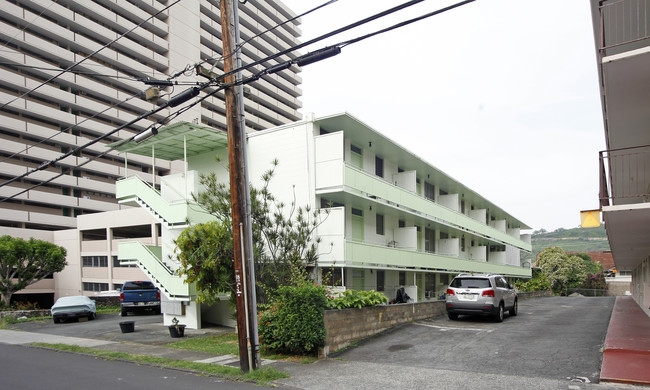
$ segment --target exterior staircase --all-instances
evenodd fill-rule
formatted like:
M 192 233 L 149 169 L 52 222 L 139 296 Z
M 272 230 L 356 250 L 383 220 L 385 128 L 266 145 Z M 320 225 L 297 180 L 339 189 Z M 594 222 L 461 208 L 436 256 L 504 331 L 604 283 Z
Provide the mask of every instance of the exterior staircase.
M 124 264 L 136 264 L 148 275 L 153 283 L 171 300 L 188 300 L 197 293 L 193 284 L 186 284 L 181 277 L 162 260 L 162 249 L 158 246 L 148 246 L 136 241 L 130 242 L 121 243 L 118 248 L 118 259 Z
M 170 202 L 163 198 L 160 192 L 138 177 L 133 176 L 118 181 L 116 187 L 116 196 L 120 204 L 125 204 L 145 208 L 168 230 L 181 230 L 190 225 L 190 220 L 193 224 L 207 222 L 215 218 L 204 211 L 196 204 L 190 203 L 186 200 L 181 200 L 174 202 Z M 128 242 L 119 244 L 118 253 L 118 259 L 124 264 L 134 264 L 139 266 L 150 278 L 155 285 L 171 300 L 189 300 L 196 295 L 195 286 L 186 284 L 182 278 L 164 261 L 162 247 L 145 245 L 139 242 Z

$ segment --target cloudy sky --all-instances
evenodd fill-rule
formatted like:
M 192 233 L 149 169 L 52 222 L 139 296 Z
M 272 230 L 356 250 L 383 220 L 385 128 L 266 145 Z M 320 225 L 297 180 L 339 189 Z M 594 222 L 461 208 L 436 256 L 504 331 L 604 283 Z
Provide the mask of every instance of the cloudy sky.
M 605 149 L 589 3 L 585 0 L 479 0 L 409 26 L 348 46 L 338 56 L 303 67 L 303 114 L 312 112 L 320 116 L 346 111 L 484 196 L 535 229 L 573 228 L 580 224 L 579 211 L 598 208 L 598 151 Z M 341 0 L 302 19 L 302 42 L 404 2 L 380 0 Z M 449 5 L 451 1 L 429 0 L 407 10 L 303 49 L 303 53 L 346 40 Z M 326 2 L 321 0 L 283 0 L 297 14 Z

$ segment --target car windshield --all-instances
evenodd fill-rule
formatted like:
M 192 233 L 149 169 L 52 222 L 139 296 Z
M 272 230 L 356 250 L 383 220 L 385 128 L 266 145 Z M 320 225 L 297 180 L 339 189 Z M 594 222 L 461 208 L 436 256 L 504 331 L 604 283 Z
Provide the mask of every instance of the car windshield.
M 490 284 L 489 279 L 483 278 L 456 278 L 451 282 L 451 287 L 458 288 L 489 288 Z
M 123 287 L 123 290 L 140 290 L 155 289 L 155 287 L 152 282 L 142 281 L 133 281 L 131 282 L 126 282 Z

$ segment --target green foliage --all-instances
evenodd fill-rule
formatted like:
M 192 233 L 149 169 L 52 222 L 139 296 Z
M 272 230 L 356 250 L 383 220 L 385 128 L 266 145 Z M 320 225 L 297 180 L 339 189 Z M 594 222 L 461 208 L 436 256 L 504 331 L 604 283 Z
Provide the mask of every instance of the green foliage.
M 294 200 L 289 206 L 277 200 L 268 189 L 278 163 L 276 159 L 272 168 L 262 176 L 263 184 L 260 189 L 250 185 L 251 203 L 251 214 L 256 274 L 256 287 L 258 300 L 261 304 L 272 302 L 274 294 L 278 287 L 286 285 L 299 286 L 313 283 L 306 268 L 317 261 L 317 249 L 320 239 L 314 236 L 314 231 L 320 223 L 320 210 L 313 210 L 308 206 L 299 208 Z M 232 235 L 231 200 L 229 187 L 219 181 L 215 173 L 200 176 L 200 183 L 206 190 L 193 196 L 195 201 L 221 222 L 223 237 L 209 241 L 205 236 L 187 249 L 177 240 L 178 250 L 188 252 L 181 272 L 197 283 L 197 290 L 206 292 L 202 298 L 206 299 L 218 291 L 232 291 L 233 271 L 227 268 L 231 265 Z M 206 249 L 208 256 L 215 260 L 208 264 L 192 251 L 196 250 L 201 246 L 220 245 L 223 249 Z M 198 266 L 197 271 L 191 269 Z M 229 286 L 228 290 L 222 289 Z
M 541 252 L 536 263 L 548 279 L 551 284 L 552 290 L 557 294 L 561 294 L 565 293 L 568 288 L 576 288 L 581 285 L 587 275 L 585 261 L 580 257 L 573 255 L 569 256 L 560 248 L 556 247 L 548 248 Z
M 38 310 L 40 309 L 37 303 L 33 303 L 28 301 L 29 302 L 14 302 L 12 305 L 8 306 L 3 303 L 0 303 L 0 311 L 23 311 Z
M 307 285 L 299 287 L 289 286 L 283 286 L 277 289 L 275 307 L 258 315 L 260 340 L 263 351 L 267 352 L 272 351 L 280 353 L 301 354 L 307 354 L 316 352 L 318 348 L 323 346 L 325 341 L 325 329 L 323 317 L 323 312 L 327 305 L 327 293 L 324 288 L 316 285 Z
M 185 229 L 176 240 L 176 250 L 178 258 L 181 264 L 178 270 L 179 275 L 184 276 L 186 283 L 195 283 L 197 291 L 197 301 L 212 304 L 220 300 L 217 296 L 221 293 L 234 291 L 233 244 L 231 229 L 226 224 L 218 221 L 213 221 L 206 223 L 192 226 Z
M 584 289 L 599 289 L 603 290 L 607 289 L 607 285 L 604 274 L 601 271 L 600 273 L 594 274 L 588 273 L 587 277 L 579 288 Z
M 546 291 L 551 290 L 551 284 L 546 276 L 539 270 L 534 268 L 532 278 L 525 282 L 520 280 L 516 281 L 515 284 L 516 288 L 523 292 Z
M 14 292 L 21 290 L 53 273 L 62 271 L 67 264 L 65 259 L 66 255 L 66 249 L 48 242 L 31 238 L 27 241 L 20 238 L 16 238 L 6 235 L 0 238 L 0 293 L 3 297 L 4 303 L 7 307 Z
M 367 291 L 358 291 L 349 289 L 343 292 L 339 297 L 328 299 L 329 308 L 341 309 L 348 308 L 360 308 L 368 306 L 373 306 L 386 303 L 388 299 L 384 294 L 373 290 Z

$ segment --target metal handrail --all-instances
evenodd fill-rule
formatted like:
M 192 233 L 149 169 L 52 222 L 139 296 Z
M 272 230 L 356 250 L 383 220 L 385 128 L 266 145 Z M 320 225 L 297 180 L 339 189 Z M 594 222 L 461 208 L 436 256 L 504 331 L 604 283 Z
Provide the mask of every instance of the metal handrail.
M 649 14 L 650 0 L 617 0 L 604 3 L 599 7 L 600 19 L 600 49 L 604 50 L 644 40 L 650 38 L 650 28 L 647 16 Z

